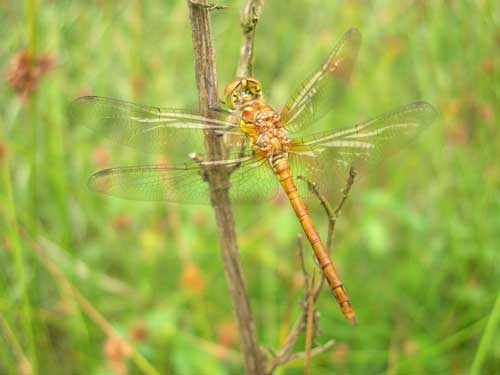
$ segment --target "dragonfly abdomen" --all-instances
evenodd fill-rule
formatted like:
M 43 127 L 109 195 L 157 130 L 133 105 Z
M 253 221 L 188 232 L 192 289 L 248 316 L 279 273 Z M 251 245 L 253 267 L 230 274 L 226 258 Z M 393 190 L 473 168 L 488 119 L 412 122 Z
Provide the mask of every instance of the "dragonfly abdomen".
M 319 265 L 341 309 L 343 314 L 351 323 L 355 324 L 355 314 L 349 298 L 327 250 L 318 233 L 293 180 L 287 158 L 283 155 L 280 157 L 276 158 L 272 165 L 273 169 L 286 193 L 312 248 Z

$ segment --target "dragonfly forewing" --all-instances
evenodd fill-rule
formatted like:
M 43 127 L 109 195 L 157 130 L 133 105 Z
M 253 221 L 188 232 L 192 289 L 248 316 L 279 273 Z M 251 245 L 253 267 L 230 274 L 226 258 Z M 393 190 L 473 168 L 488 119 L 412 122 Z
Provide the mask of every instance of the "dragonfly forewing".
M 308 79 L 304 81 L 293 96 L 289 100 L 281 112 L 281 116 L 284 126 L 292 132 L 299 131 L 310 125 L 332 110 L 335 105 L 339 103 L 340 99 L 344 94 L 356 62 L 360 45 L 362 40 L 360 32 L 356 29 L 350 29 L 345 33 L 343 37 L 317 71 L 312 74 Z
M 203 130 L 210 130 L 228 136 L 236 143 L 242 142 L 245 136 L 239 129 L 239 124 L 231 121 L 219 112 L 213 111 L 210 117 L 203 116 L 194 111 L 147 106 L 109 98 L 88 96 L 76 99 L 71 105 L 71 113 L 73 120 L 85 126 L 98 133 L 102 132 L 104 136 L 115 142 L 136 148 L 142 151 L 150 153 L 167 153 L 171 161 L 176 155 L 185 160 L 187 155 L 191 152 L 204 152 L 204 135 Z

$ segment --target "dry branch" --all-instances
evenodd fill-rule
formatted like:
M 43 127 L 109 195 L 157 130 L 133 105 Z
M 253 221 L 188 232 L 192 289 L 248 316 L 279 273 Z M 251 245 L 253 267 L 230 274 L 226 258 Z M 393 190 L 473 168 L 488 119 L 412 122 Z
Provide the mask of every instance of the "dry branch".
M 309 282 L 308 295 L 307 305 L 306 328 L 305 356 L 304 371 L 304 375 L 310 375 L 310 369 L 311 351 L 313 336 L 313 326 L 314 300 L 314 290 L 315 282 L 316 268 L 314 268 L 312 275 Z
M 313 357 L 317 355 L 325 352 L 331 349 L 335 343 L 335 340 L 330 340 L 325 343 L 321 345 L 319 345 L 311 350 L 311 357 Z M 305 352 L 296 352 L 298 353 L 294 353 L 289 357 L 288 362 L 295 361 L 293 360 L 305 358 L 306 354 Z
M 189 0 L 189 2 L 192 6 L 196 6 L 202 8 L 203 8 L 209 11 L 216 10 L 220 10 L 228 8 L 226 7 L 228 6 L 217 4 L 209 3 L 205 3 L 201 1 L 191 0 Z
M 209 168 L 207 172 L 207 181 L 209 185 L 210 197 L 215 213 L 225 273 L 239 330 L 240 342 L 246 373 L 250 375 L 259 375 L 263 374 L 262 356 L 258 347 L 254 324 L 239 256 L 233 217 L 229 195 L 229 178 L 228 171 L 223 168 Z M 202 114 L 209 115 L 208 109 L 216 107 L 218 103 L 215 58 L 208 9 L 206 0 L 200 0 L 195 3 L 188 1 L 189 6 L 195 66 L 196 79 L 199 95 L 199 109 Z M 205 150 L 210 160 L 219 160 L 223 158 L 224 145 L 222 138 L 207 129 L 205 133 Z
M 242 46 L 240 50 L 240 58 L 237 73 L 237 77 L 245 77 L 253 75 L 253 55 L 256 26 L 261 14 L 264 3 L 264 0 L 248 0 L 241 14 L 240 20 L 243 36 Z

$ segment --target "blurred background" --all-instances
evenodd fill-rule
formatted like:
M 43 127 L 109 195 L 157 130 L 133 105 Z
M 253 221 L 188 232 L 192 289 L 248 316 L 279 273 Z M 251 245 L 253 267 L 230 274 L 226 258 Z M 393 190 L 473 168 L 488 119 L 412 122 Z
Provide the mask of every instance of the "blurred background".
M 88 94 L 109 96 L 151 105 L 186 108 L 197 108 L 189 17 L 186 1 L 1 1 L 0 6 L 0 230 L 0 374 L 135 374 L 154 369 L 163 374 L 242 374 L 237 333 L 221 261 L 214 217 L 210 207 L 128 201 L 98 195 L 87 190 L 87 178 L 92 172 L 115 164 L 131 150 L 125 147 L 110 148 L 104 137 L 68 121 L 68 105 L 73 98 Z M 335 108 L 335 118 L 346 126 L 412 101 L 425 99 L 437 108 L 440 116 L 420 137 L 355 185 L 336 227 L 334 256 L 358 315 L 358 327 L 349 326 L 326 289 L 317 303 L 322 334 L 315 342 L 337 341 L 331 350 L 313 359 L 312 374 L 489 374 L 500 373 L 500 195 L 499 140 L 500 100 L 500 7 L 496 1 L 349 1 L 268 1 L 257 29 L 254 74 L 262 81 L 267 101 L 279 109 L 300 82 L 317 66 L 349 27 L 358 26 L 364 38 L 357 67 L 345 101 Z M 287 201 L 233 207 L 242 260 L 260 344 L 277 351 L 299 313 L 303 287 L 295 240 L 301 228 Z M 228 9 L 211 12 L 220 91 L 235 75 L 241 39 L 238 14 L 245 1 L 222 1 Z M 327 219 L 317 202 L 310 207 L 322 235 L 326 236 Z M 302 374 L 303 362 L 298 359 L 275 374 Z M 303 350 L 304 340 L 300 337 L 296 350 Z

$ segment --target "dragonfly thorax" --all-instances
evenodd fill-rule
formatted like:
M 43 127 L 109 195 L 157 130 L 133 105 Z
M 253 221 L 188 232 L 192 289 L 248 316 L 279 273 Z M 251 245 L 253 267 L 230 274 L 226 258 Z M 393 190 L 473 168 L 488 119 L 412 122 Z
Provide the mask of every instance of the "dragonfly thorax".
M 288 137 L 281 121 L 280 115 L 269 106 L 259 100 L 255 100 L 247 103 L 242 109 L 241 114 L 241 125 L 242 129 L 251 139 L 259 154 L 269 159 L 278 154 L 282 154 L 288 152 L 291 141 Z
M 283 128 L 273 128 L 264 131 L 260 133 L 254 143 L 260 154 L 264 156 L 268 159 L 272 159 L 274 156 L 288 152 L 291 141 L 287 136 Z

